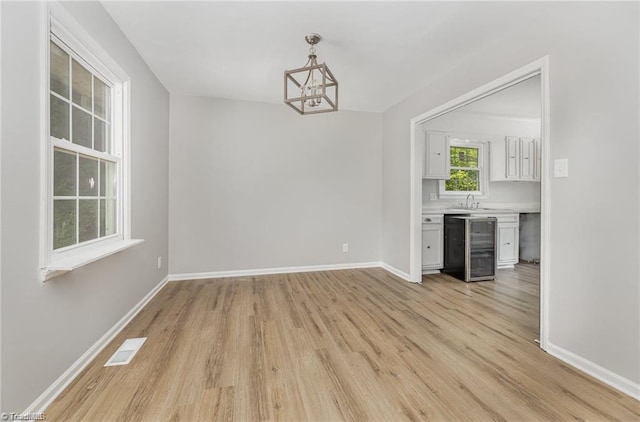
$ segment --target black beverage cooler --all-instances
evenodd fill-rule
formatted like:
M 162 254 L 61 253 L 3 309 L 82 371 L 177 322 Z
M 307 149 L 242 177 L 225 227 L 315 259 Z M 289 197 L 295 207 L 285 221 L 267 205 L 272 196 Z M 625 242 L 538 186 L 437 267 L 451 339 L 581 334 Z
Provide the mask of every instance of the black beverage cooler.
M 445 247 L 444 254 L 444 267 L 443 272 L 466 282 L 486 280 L 494 280 L 497 261 L 496 248 L 497 226 L 497 219 L 493 217 L 471 216 L 452 215 L 445 216 L 444 231 L 444 243 Z

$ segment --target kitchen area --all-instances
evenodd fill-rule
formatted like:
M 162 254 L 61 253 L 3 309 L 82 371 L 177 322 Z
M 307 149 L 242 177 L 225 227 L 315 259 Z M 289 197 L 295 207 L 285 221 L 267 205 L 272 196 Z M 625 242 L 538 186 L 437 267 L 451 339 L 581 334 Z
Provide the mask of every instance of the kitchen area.
M 466 282 L 494 280 L 498 269 L 515 269 L 521 262 L 538 264 L 540 260 L 540 238 L 541 116 L 539 76 L 534 76 L 501 91 L 424 123 L 420 136 L 424 138 L 422 188 L 422 274 L 445 273 Z

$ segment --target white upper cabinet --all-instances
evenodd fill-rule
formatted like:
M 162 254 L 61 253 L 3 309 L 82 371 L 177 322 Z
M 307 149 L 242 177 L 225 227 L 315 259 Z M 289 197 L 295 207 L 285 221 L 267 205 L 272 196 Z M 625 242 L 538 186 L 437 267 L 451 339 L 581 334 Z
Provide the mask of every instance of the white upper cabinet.
M 535 157 L 534 180 L 536 181 L 540 181 L 540 177 L 542 169 L 542 162 L 541 157 L 542 159 L 541 148 L 541 143 L 539 138 L 535 138 L 534 140 L 535 146 Z
M 506 167 L 505 172 L 505 179 L 511 179 L 516 180 L 519 178 L 520 170 L 519 163 L 520 165 L 520 145 L 518 137 L 506 137 L 505 142 L 505 149 L 506 147 L 505 156 L 505 163 Z
M 534 138 L 520 138 L 520 180 L 534 180 L 536 160 L 536 155 L 535 142 Z
M 447 133 L 439 132 L 425 132 L 425 138 L 423 168 L 423 178 L 428 179 L 435 179 L 446 180 L 450 178 L 450 138 Z
M 490 153 L 490 181 L 540 181 L 540 144 L 539 139 L 535 138 L 507 136 L 504 142 L 495 142 L 491 144 Z

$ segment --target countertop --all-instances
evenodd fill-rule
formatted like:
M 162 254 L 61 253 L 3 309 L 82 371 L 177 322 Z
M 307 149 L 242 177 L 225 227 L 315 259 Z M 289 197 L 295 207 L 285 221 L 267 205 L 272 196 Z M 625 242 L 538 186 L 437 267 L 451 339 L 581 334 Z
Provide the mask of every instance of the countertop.
M 466 214 L 483 215 L 506 214 L 533 213 L 540 213 L 540 204 L 481 204 L 479 208 L 468 209 L 456 208 L 452 206 L 444 207 L 422 207 L 422 214 Z

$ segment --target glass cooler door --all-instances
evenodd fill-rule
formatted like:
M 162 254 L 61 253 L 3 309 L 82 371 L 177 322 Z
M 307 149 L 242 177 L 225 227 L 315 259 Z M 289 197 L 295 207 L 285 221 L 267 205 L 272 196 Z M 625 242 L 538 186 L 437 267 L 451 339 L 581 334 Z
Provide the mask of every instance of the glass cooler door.
M 467 272 L 466 276 L 469 281 L 484 279 L 490 279 L 495 277 L 496 263 L 496 218 L 477 219 L 472 219 L 468 220 L 468 251 Z

